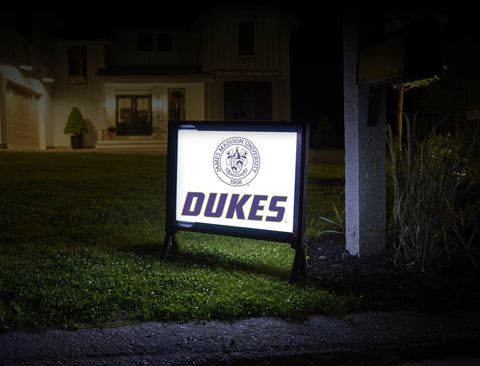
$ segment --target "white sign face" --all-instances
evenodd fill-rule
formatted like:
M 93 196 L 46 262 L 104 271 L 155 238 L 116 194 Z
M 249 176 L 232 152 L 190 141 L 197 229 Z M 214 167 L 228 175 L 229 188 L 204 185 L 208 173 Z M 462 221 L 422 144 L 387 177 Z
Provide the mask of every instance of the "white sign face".
M 295 188 L 296 184 L 297 132 L 217 131 L 212 131 L 189 129 L 178 129 L 177 179 L 176 194 L 176 220 L 183 222 L 200 223 L 285 232 L 293 232 L 294 226 Z

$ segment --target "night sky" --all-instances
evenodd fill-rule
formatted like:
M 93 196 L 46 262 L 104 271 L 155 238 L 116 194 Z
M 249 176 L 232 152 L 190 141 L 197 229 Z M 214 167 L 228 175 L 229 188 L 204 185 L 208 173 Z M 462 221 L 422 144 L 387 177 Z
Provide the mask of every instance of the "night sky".
M 329 119 L 337 128 L 339 135 L 343 134 L 343 71 L 342 38 L 342 12 L 326 9 L 322 11 L 302 8 L 302 10 L 294 13 L 299 21 L 298 29 L 292 33 L 291 44 L 292 111 L 292 120 L 304 120 L 314 124 L 324 117 Z

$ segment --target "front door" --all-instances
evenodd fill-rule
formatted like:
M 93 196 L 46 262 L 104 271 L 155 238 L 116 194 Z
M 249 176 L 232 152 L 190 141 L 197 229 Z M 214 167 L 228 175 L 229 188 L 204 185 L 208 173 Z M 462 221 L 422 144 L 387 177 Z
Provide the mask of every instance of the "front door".
M 134 96 L 117 96 L 116 98 L 117 114 L 116 112 L 117 134 L 119 136 L 132 135 L 152 135 L 152 117 L 151 96 L 147 95 L 136 95 Z

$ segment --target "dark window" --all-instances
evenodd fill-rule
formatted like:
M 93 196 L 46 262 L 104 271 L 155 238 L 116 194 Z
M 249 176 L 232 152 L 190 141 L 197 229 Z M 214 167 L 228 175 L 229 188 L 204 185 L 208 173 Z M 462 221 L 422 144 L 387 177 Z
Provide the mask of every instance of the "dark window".
M 185 120 L 185 88 L 168 88 L 169 101 L 168 106 L 169 120 L 174 121 L 178 121 Z
M 151 33 L 139 33 L 137 36 L 137 50 L 140 51 L 153 51 L 153 34 Z
M 224 85 L 224 116 L 225 120 L 272 120 L 272 87 L 271 82 L 226 82 Z
M 254 45 L 255 47 L 254 38 L 254 23 L 250 22 L 243 22 L 238 24 L 238 50 L 239 56 L 254 56 Z
M 157 41 L 156 46 L 157 51 L 171 51 L 172 49 L 172 35 L 170 34 L 166 34 L 158 33 L 156 39 L 157 37 Z
M 69 84 L 87 84 L 87 53 L 85 47 L 68 47 L 68 68 Z
M 33 27 L 32 23 L 33 23 L 31 14 L 23 13 L 21 15 L 17 15 L 16 18 L 16 32 L 27 40 L 31 42 L 33 41 Z

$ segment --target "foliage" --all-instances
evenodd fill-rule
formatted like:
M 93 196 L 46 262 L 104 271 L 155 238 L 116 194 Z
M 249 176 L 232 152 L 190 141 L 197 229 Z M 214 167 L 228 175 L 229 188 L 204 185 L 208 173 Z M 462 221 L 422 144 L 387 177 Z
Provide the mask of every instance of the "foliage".
M 333 228 L 326 229 L 320 232 L 319 236 L 323 234 L 330 234 L 332 233 L 346 235 L 346 223 L 345 210 L 345 206 L 343 203 L 343 209 L 339 210 L 336 205 L 332 201 L 332 206 L 335 214 L 335 218 L 331 218 L 322 216 L 320 218 L 333 226 Z M 344 203 L 344 196 L 341 202 Z M 343 195 L 344 195 L 344 191 L 342 191 Z
M 326 149 L 331 148 L 336 148 L 337 144 L 335 132 L 331 122 L 327 117 L 322 117 L 318 122 L 316 126 L 314 127 L 312 135 L 310 139 L 310 143 L 311 147 L 315 149 L 322 148 Z
M 424 79 L 416 80 L 395 85 L 394 85 L 393 89 L 398 89 L 397 112 L 396 114 L 397 118 L 397 147 L 400 151 L 402 149 L 403 123 L 403 109 L 404 93 L 412 89 L 423 87 L 428 87 L 433 83 L 440 80 L 440 77 L 437 75 L 432 76 L 434 77 Z M 442 76 L 448 69 L 444 64 L 442 67 Z
M 315 239 L 325 233 L 332 232 L 336 232 L 343 229 L 341 227 L 345 225 L 345 214 L 344 210 L 345 204 L 344 192 L 345 182 L 344 184 L 345 169 L 344 165 L 310 164 L 309 165 L 309 171 L 307 197 L 307 225 L 306 230 L 307 240 Z M 338 211 L 337 207 L 344 207 Z
M 417 80 L 396 85 L 392 88 L 397 89 L 399 89 L 402 85 L 403 87 L 403 92 L 405 92 L 415 88 L 423 87 L 427 87 L 431 85 L 433 83 L 440 80 L 440 78 L 436 75 L 432 76 L 434 77 L 423 79 Z M 442 68 L 444 71 L 448 69 L 446 68 L 448 67 L 444 66 Z
M 0 229 L 2 236 L 0 243 L 0 329 L 39 329 L 63 327 L 69 328 L 150 320 L 228 319 L 249 316 L 304 316 L 311 313 L 344 314 L 350 305 L 350 298 L 337 296 L 306 280 L 293 285 L 288 284 L 294 253 L 288 244 L 183 232 L 177 234 L 181 246 L 166 262 L 159 259 L 161 245 L 164 239 L 166 167 L 166 158 L 158 156 L 90 153 L 28 152 L 1 152 L 0 167 L 3 174 L 0 193 Z M 321 209 L 328 207 L 330 187 L 320 185 L 341 174 L 341 169 L 320 165 L 312 167 L 308 196 L 317 205 L 311 208 L 310 215 L 329 215 Z M 317 222 L 311 230 L 322 230 L 322 224 Z
M 404 254 L 407 258 L 421 266 L 424 271 L 440 268 L 449 262 L 459 246 L 468 249 L 478 229 L 478 221 L 473 206 L 478 203 L 478 196 L 466 198 L 476 180 L 478 181 L 475 171 L 471 169 L 469 157 L 475 142 L 468 143 L 459 137 L 457 142 L 452 137 L 439 135 L 435 127 L 422 141 L 415 140 L 407 117 L 407 134 L 401 150 L 397 149 L 398 142 L 394 139 L 389 125 L 387 140 L 389 154 L 387 161 L 387 189 L 389 193 L 391 208 L 390 229 L 392 233 L 397 255 Z
M 68 117 L 64 131 L 65 134 L 76 134 L 80 135 L 88 133 L 88 127 L 86 122 L 78 108 L 73 107 Z

